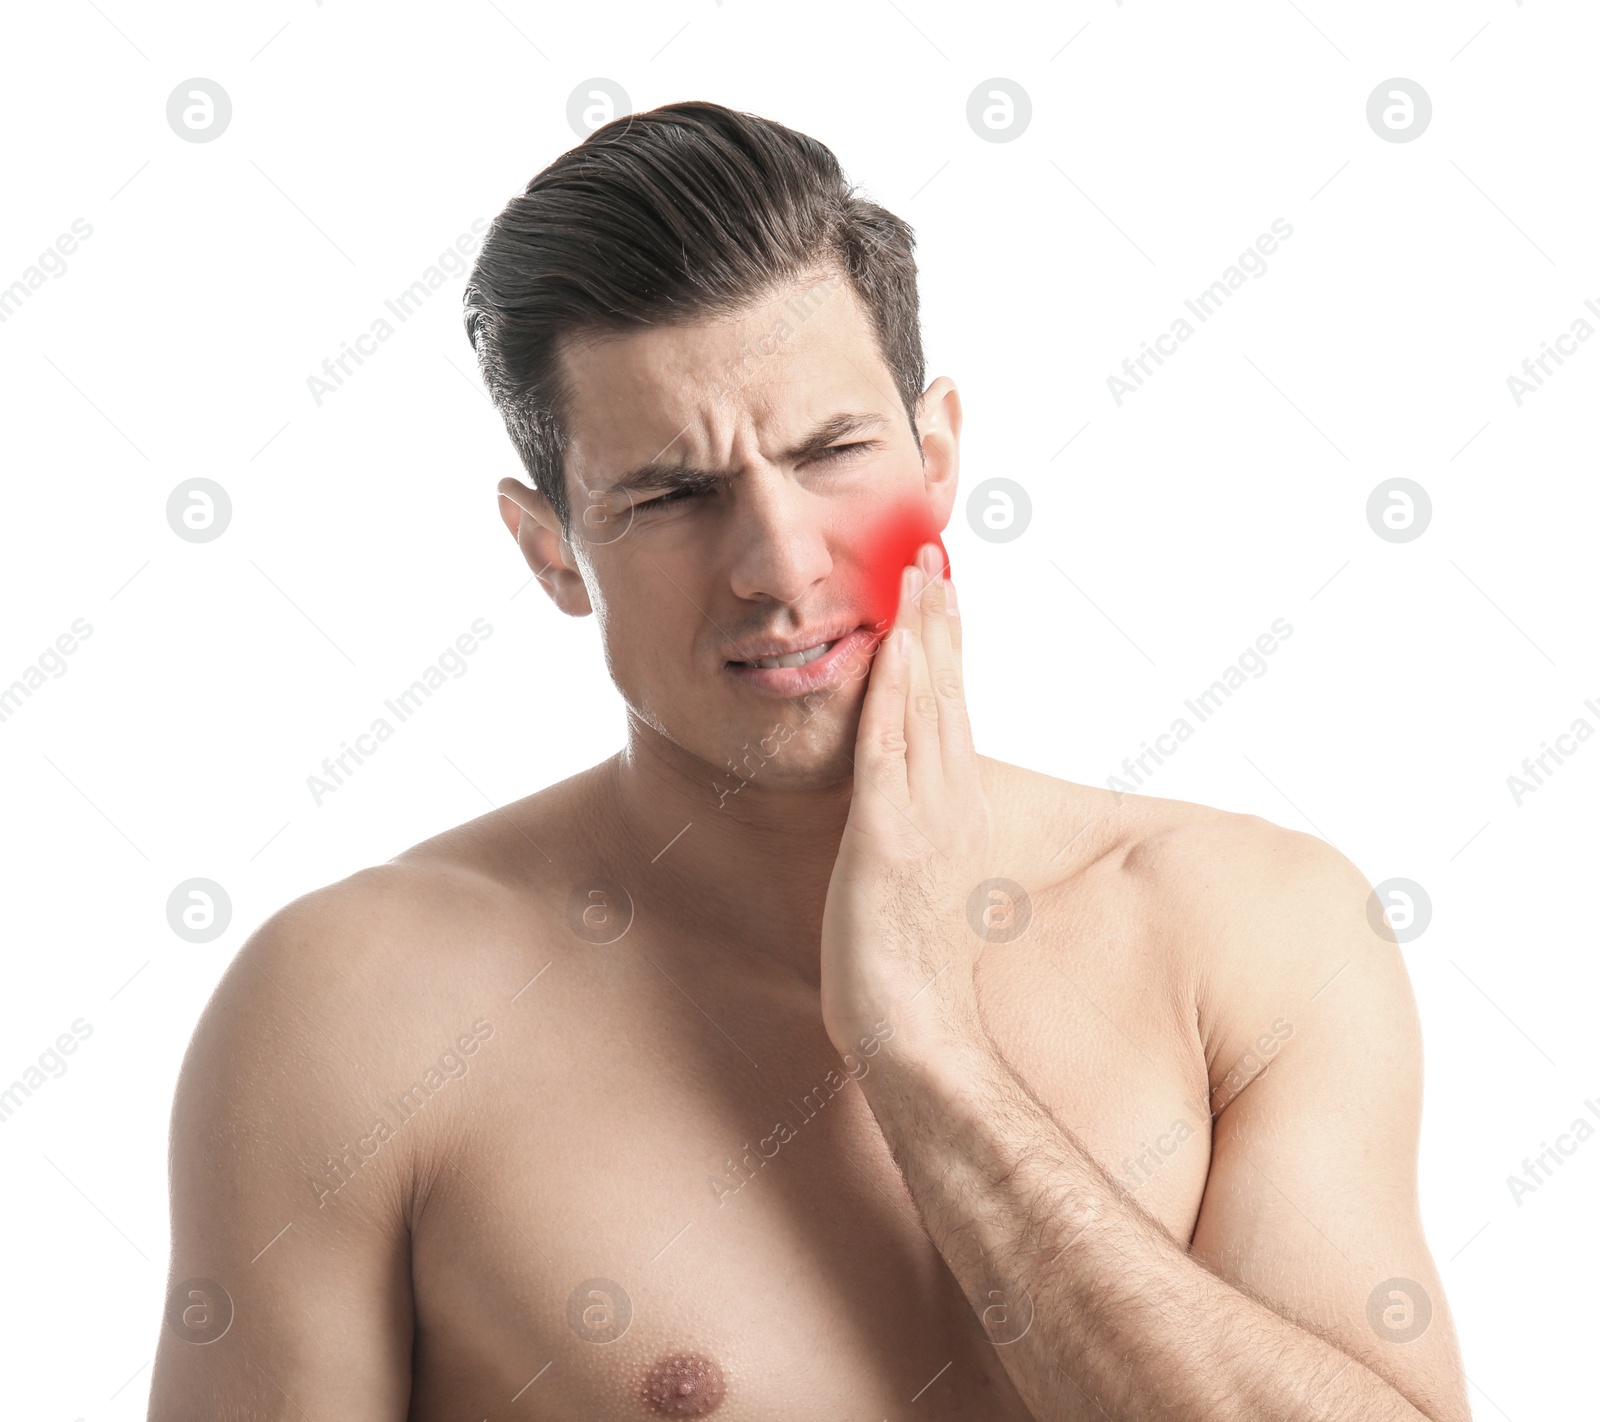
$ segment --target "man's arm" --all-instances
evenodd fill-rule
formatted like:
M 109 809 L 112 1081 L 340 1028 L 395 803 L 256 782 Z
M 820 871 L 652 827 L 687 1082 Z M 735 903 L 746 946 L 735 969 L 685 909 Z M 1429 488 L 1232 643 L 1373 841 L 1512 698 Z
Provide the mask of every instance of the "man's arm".
M 361 892 L 346 883 L 281 909 L 253 935 L 225 974 L 196 1028 L 175 1094 L 170 1145 L 172 1246 L 167 1299 L 154 1371 L 149 1417 L 155 1422 L 254 1422 L 307 1416 L 365 1422 L 403 1422 L 409 1407 L 412 1329 L 406 1140 L 378 1141 L 372 1130 L 374 1097 L 365 1074 L 382 1029 L 369 996 L 352 990 L 370 932 L 357 911 Z
M 1014 1383 L 1040 1422 L 1096 1417 L 1399 1419 L 1460 1422 L 1467 1414 L 1449 1321 L 1419 1226 L 1414 1179 L 1421 1090 L 1417 1019 L 1397 952 L 1367 925 L 1365 881 L 1330 851 L 1235 857 L 1161 886 L 1163 910 L 1210 939 L 1196 1010 L 1221 1058 L 1255 1027 L 1297 1010 L 1309 1030 L 1233 1100 L 1214 1129 L 1214 1158 L 1191 1255 L 1130 1200 L 998 1056 L 982 1026 L 973 973 L 984 936 L 972 900 L 997 873 L 988 807 L 972 742 L 960 671 L 961 619 L 936 544 L 903 576 L 897 622 L 876 653 L 857 732 L 855 788 L 822 919 L 823 1022 L 837 1050 L 852 1051 L 864 1026 L 886 1012 L 896 1023 L 863 1089 L 930 1235 L 978 1313 Z M 1172 899 L 1175 886 L 1221 881 L 1234 893 L 1224 912 L 1197 916 Z
M 1250 977 L 1221 974 L 1236 998 L 1227 1018 L 1262 1029 L 1227 1045 L 1217 1065 L 1212 1165 L 1190 1254 L 1145 1213 L 1033 1097 L 987 1043 L 890 1043 L 862 1085 L 932 1237 L 997 1345 L 997 1355 L 1040 1422 L 1098 1417 L 1399 1419 L 1468 1420 L 1453 1330 L 1421 1230 L 1414 1187 L 1421 1083 L 1419 1026 L 1397 948 L 1375 937 L 1365 918 L 1367 885 L 1346 861 L 1319 846 L 1320 853 L 1290 853 L 1297 863 L 1270 898 L 1256 897 L 1244 917 L 1276 921 Z M 1271 1058 L 1251 1047 L 1265 1035 L 1275 1042 Z

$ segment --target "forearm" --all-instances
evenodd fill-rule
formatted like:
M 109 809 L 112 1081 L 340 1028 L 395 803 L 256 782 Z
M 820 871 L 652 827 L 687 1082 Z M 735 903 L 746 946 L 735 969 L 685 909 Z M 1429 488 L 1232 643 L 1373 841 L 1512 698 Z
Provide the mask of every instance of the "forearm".
M 1122 1193 L 1072 1135 L 1056 1124 L 987 1044 L 889 1055 L 861 1083 L 925 1225 L 996 1345 L 996 1353 L 1038 1422 L 1157 1417 L 1191 1419 L 1312 1417 L 1360 1422 L 1426 1422 L 1425 1415 L 1370 1369 L 1203 1267 Z

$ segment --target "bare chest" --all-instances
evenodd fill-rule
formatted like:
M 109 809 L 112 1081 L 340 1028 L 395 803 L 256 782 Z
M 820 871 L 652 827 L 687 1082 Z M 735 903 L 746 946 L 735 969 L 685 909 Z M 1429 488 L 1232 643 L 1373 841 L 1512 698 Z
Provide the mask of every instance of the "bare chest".
M 753 997 L 718 981 L 667 971 L 643 935 L 608 959 L 556 956 L 530 992 L 508 1007 L 472 1097 L 458 1098 L 412 1244 L 417 1327 L 413 1416 L 628 1419 L 715 1415 L 730 1422 L 895 1417 L 912 1406 L 927 1418 L 1027 1418 L 999 1357 L 927 1236 L 856 1078 L 873 1070 L 865 1056 L 848 1072 L 828 1043 L 813 999 Z M 980 969 L 985 1022 L 997 1046 L 1056 1117 L 1145 1209 L 1186 1242 L 1196 1219 L 1210 1157 L 1203 1060 L 1174 1025 L 1160 986 L 1103 969 L 1114 957 L 1038 943 Z

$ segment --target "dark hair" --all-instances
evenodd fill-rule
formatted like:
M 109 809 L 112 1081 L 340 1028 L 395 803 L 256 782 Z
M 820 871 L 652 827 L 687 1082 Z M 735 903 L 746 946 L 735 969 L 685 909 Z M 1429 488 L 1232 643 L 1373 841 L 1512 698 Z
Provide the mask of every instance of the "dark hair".
M 560 357 L 560 340 L 735 316 L 811 272 L 842 273 L 863 305 L 916 437 L 915 410 L 924 382 L 913 230 L 886 209 L 855 195 L 831 150 L 816 140 L 772 121 L 707 102 L 686 101 L 611 120 L 539 172 L 491 223 L 464 291 L 464 320 L 484 380 L 525 468 L 570 532 L 572 516 L 564 480 L 564 452 L 573 391 Z

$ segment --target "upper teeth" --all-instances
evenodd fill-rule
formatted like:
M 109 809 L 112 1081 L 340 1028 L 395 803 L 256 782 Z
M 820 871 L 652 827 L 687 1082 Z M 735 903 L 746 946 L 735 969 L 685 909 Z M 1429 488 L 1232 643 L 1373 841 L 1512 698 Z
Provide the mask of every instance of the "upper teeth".
M 761 668 L 770 669 L 797 667 L 804 665 L 826 653 L 835 643 L 826 642 L 810 649 L 777 657 L 756 659 L 750 664 Z

